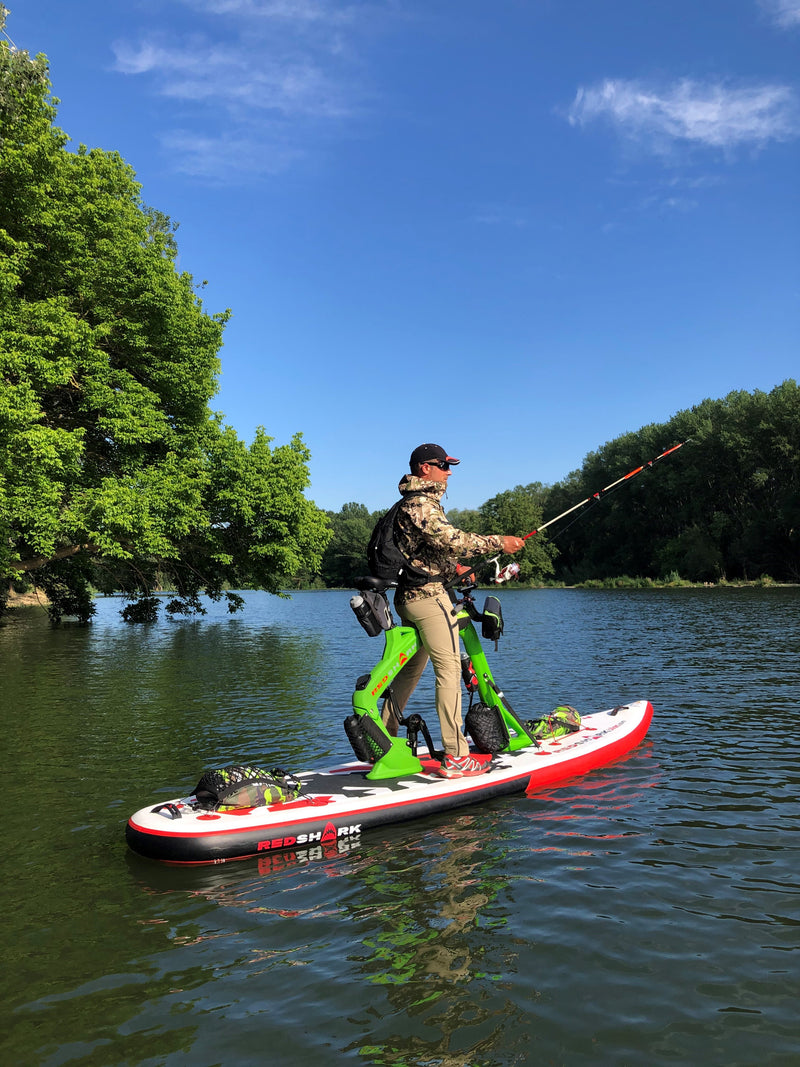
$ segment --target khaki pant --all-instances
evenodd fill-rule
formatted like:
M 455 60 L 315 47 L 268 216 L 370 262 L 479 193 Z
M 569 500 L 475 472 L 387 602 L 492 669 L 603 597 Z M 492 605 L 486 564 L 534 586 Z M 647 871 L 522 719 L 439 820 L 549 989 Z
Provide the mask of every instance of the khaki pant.
M 400 717 L 429 660 L 433 663 L 435 675 L 435 702 L 445 754 L 464 756 L 469 753 L 469 745 L 462 732 L 461 685 L 461 670 L 458 625 L 449 596 L 443 593 L 438 596 L 415 600 L 395 606 L 404 624 L 415 626 L 420 636 L 421 647 L 403 668 L 392 685 L 395 710 Z M 396 735 L 397 725 L 388 701 L 383 706 L 383 720 L 390 732 Z

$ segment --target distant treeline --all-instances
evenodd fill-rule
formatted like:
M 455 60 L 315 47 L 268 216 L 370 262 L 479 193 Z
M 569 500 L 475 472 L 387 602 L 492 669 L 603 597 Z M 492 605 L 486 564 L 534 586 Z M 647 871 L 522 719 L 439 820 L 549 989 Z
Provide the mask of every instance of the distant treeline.
M 752 580 L 766 575 L 777 581 L 800 582 L 800 387 L 791 378 L 770 392 L 732 392 L 723 399 L 708 399 L 662 424 L 651 424 L 611 441 L 587 456 L 581 468 L 550 487 L 535 483 L 501 491 L 478 508 L 448 511 L 448 517 L 458 528 L 480 533 L 515 533 L 523 535 L 681 441 L 687 445 L 593 503 L 589 504 L 529 540 L 518 557 L 523 582 L 559 581 L 569 584 L 626 575 L 657 580 L 679 578 L 691 581 Z M 347 503 L 338 513 L 327 512 L 334 534 L 323 557 L 320 579 L 324 585 L 348 587 L 366 570 L 365 549 L 380 512 L 371 512 L 360 503 Z

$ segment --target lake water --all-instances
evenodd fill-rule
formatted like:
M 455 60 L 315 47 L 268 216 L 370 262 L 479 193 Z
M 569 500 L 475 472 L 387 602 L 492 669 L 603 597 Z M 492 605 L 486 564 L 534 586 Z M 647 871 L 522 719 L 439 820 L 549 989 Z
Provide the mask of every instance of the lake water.
M 158 865 L 130 854 L 123 839 L 126 816 L 148 802 L 190 792 L 204 769 L 244 760 L 297 770 L 353 758 L 342 728 L 355 679 L 378 659 L 380 640 L 367 638 L 348 609 L 349 592 L 304 592 L 288 600 L 250 593 L 244 615 L 229 616 L 212 604 L 206 617 L 132 627 L 120 621 L 120 601 L 101 598 L 93 626 L 49 629 L 42 609 L 21 609 L 0 626 L 4 793 L 2 1063 L 28 1065 L 318 1065 L 338 1063 L 478 1067 L 516 1064 L 794 1066 L 800 1065 L 800 726 L 798 708 L 799 588 L 639 591 L 501 590 L 507 633 L 490 657 L 497 680 L 526 718 L 567 701 L 586 713 L 645 696 L 656 708 L 648 739 L 625 760 L 561 787 L 371 833 L 352 851 L 291 864 L 277 856 L 189 870 Z M 414 707 L 434 723 L 430 667 Z

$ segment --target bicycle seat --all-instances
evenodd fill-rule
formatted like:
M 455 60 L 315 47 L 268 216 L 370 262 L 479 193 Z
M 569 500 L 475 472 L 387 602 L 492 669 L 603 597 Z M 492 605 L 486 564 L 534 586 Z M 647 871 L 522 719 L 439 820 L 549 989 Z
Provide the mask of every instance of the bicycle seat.
M 388 589 L 397 587 L 398 583 L 396 580 L 390 580 L 378 578 L 371 576 L 363 576 L 355 579 L 354 586 L 359 590 L 368 590 L 380 593 Z

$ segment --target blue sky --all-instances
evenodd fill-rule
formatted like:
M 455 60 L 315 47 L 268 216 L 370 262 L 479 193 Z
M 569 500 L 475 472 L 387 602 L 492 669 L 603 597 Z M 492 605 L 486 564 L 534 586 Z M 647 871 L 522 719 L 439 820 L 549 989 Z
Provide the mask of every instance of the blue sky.
M 311 0 L 5 0 L 11 11 L 6 30 L 16 47 L 48 55 L 61 126 L 75 143 L 118 151 L 137 172 L 145 201 L 179 222 L 180 267 L 202 282 L 206 310 L 231 309 L 215 406 L 248 442 L 259 424 L 281 444 L 300 430 L 312 451 L 310 496 L 325 509 L 356 500 L 374 509 L 391 504 L 412 447 L 433 439 L 463 461 L 451 480 L 446 507 L 475 507 L 503 488 L 562 479 L 604 442 L 734 389 L 767 391 L 788 377 L 798 378 L 798 190 L 800 131 L 800 0 L 385 0 L 378 2 Z

